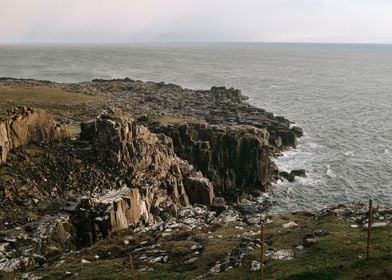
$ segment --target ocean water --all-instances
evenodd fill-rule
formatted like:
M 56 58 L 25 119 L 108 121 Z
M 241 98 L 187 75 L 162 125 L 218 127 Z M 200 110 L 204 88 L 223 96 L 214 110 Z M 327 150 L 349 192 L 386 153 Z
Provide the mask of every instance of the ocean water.
M 96 78 L 121 78 L 128 77 L 145 80 L 172 82 L 190 88 L 207 89 L 214 85 L 222 85 L 239 88 L 244 94 L 249 96 L 251 103 L 288 118 L 304 129 L 305 133 L 296 150 L 289 151 L 276 161 L 282 170 L 305 168 L 309 177 L 298 179 L 295 183 L 281 182 L 271 188 L 270 196 L 275 202 L 272 211 L 313 210 L 340 203 L 366 201 L 371 197 L 379 205 L 392 206 L 392 46 L 384 45 L 289 44 L 244 44 L 140 44 L 109 46 L 0 46 L 0 76 L 42 79 L 63 82 L 75 82 L 86 81 Z

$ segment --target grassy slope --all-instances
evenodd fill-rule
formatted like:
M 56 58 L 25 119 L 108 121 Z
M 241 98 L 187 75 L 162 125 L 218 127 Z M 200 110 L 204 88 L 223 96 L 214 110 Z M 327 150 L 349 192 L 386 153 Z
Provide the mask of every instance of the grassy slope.
M 23 106 L 41 108 L 49 111 L 57 115 L 77 115 L 82 114 L 83 106 L 87 103 L 97 102 L 103 100 L 103 96 L 99 95 L 91 95 L 83 93 L 68 92 L 60 88 L 55 87 L 37 86 L 30 86 L 26 87 L 22 86 L 10 86 L 0 85 L 0 117 L 4 117 L 5 111 L 16 106 Z
M 372 241 L 373 246 L 371 259 L 366 261 L 366 230 L 350 227 L 350 223 L 338 219 L 333 215 L 318 220 L 302 215 L 285 215 L 283 216 L 273 216 L 273 224 L 268 224 L 267 229 L 266 241 L 269 247 L 276 250 L 294 248 L 302 243 L 302 238 L 308 233 L 316 229 L 328 230 L 328 234 L 320 238 L 318 243 L 301 251 L 296 249 L 294 260 L 274 260 L 267 258 L 265 265 L 265 279 L 392 279 L 392 226 L 374 229 Z M 122 243 L 122 237 L 129 236 L 131 232 L 124 231 L 107 240 L 99 242 L 91 248 L 83 250 L 78 255 L 68 258 L 65 264 L 59 267 L 52 266 L 46 269 L 40 269 L 37 274 L 48 279 L 63 279 L 66 271 L 79 273 L 79 279 L 130 279 L 129 263 L 126 256 L 130 249 Z M 221 238 L 208 239 L 206 232 L 197 232 L 192 237 L 204 243 L 205 248 L 200 257 L 194 265 L 174 264 L 156 264 L 152 266 L 154 270 L 147 273 L 137 272 L 137 279 L 193 279 L 198 276 L 206 274 L 215 261 L 225 256 L 235 246 L 241 241 L 237 236 L 245 231 L 226 226 L 212 229 L 214 235 L 222 235 Z M 250 272 L 250 264 L 252 260 L 259 260 L 260 250 L 255 250 L 247 255 L 242 266 L 225 272 L 209 276 L 205 279 L 259 279 L 259 272 Z M 172 252 L 185 250 L 192 244 L 192 240 L 172 241 L 159 240 L 162 246 Z M 93 255 L 105 251 L 110 251 L 122 257 L 98 261 L 94 261 L 90 264 L 80 264 L 80 258 L 86 258 L 93 261 Z M 296 221 L 301 227 L 299 228 L 283 229 L 281 224 L 288 221 Z M 248 227 L 246 231 L 258 229 Z

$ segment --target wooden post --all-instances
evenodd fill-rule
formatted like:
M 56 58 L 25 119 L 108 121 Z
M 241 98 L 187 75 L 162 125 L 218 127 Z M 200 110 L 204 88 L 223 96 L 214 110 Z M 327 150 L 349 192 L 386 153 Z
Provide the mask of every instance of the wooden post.
M 134 267 L 132 255 L 130 254 L 129 256 L 130 260 L 131 272 L 132 280 L 136 280 L 136 277 Z
M 373 216 L 372 209 L 372 201 L 373 200 L 369 199 L 369 204 L 368 221 L 368 228 L 367 245 L 367 259 L 371 258 L 370 257 L 370 249 L 371 237 L 372 219 L 372 214 Z
M 264 278 L 263 264 L 264 260 L 264 252 L 265 234 L 265 225 L 263 220 L 261 223 L 261 233 L 260 250 L 260 279 L 263 280 Z

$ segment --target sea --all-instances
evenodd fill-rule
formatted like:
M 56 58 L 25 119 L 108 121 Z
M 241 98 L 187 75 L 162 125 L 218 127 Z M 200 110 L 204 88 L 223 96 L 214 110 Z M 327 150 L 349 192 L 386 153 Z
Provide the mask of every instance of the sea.
M 305 131 L 296 149 L 285 152 L 276 162 L 281 170 L 303 169 L 307 171 L 307 178 L 298 178 L 292 183 L 282 181 L 270 187 L 269 196 L 274 202 L 272 212 L 311 211 L 343 203 L 366 202 L 371 198 L 377 206 L 392 207 L 392 45 L 275 43 L 144 43 L 116 45 L 0 45 L 0 77 L 30 78 L 64 82 L 82 82 L 98 78 L 107 79 L 128 77 L 148 81 L 164 81 L 195 89 L 208 89 L 212 86 L 224 86 L 237 88 L 250 98 L 250 103 L 293 121 Z

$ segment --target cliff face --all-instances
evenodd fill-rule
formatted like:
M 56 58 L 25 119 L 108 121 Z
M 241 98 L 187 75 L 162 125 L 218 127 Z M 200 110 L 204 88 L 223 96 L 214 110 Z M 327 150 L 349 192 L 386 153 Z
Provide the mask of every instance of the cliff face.
M 105 94 L 105 102 L 90 104 L 86 107 L 86 113 L 79 111 L 84 120 L 110 106 L 123 110 L 110 109 L 92 121 L 82 123 L 80 139 L 71 139 L 62 142 L 52 141 L 62 139 L 67 135 L 56 123 L 54 117 L 41 110 L 21 107 L 0 124 L 0 140 L 1 162 L 5 161 L 10 152 L 7 163 L 0 166 L 0 209 L 0 236 L 8 237 L 23 228 L 23 232 L 15 243 L 9 242 L 0 253 L 7 261 L 0 269 L 10 271 L 16 268 L 44 262 L 54 256 L 58 257 L 66 249 L 90 244 L 114 231 L 135 227 L 140 229 L 147 225 L 170 223 L 187 207 L 198 203 L 220 213 L 228 208 L 224 198 L 236 199 L 244 192 L 264 191 L 278 176 L 278 171 L 272 159 L 275 153 L 289 147 L 295 147 L 297 138 L 302 135 L 302 130 L 291 126 L 289 121 L 248 104 L 239 90 L 215 86 L 209 90 L 188 90 L 172 84 L 144 82 L 126 79 L 76 84 L 59 84 L 47 82 L 53 88 L 60 87 L 69 91 Z M 28 247 L 19 247 L 24 240 L 36 240 L 37 244 Z M 45 219 L 59 213 L 66 214 L 59 219 Z M 66 123 L 70 120 L 59 117 L 71 115 L 67 112 L 57 117 Z M 194 225 L 195 220 L 185 218 L 187 225 Z M 179 116 L 180 121 L 166 121 Z M 22 253 L 26 248 L 28 260 Z M 27 144 L 24 149 L 13 149 Z M 38 86 L 44 82 L 34 81 Z M 18 264 L 12 262 L 19 258 Z M 127 112 L 131 113 L 135 120 Z
M 275 165 L 272 160 L 272 149 L 269 143 L 269 134 L 267 130 L 248 126 L 220 126 L 197 123 L 190 123 L 186 124 L 158 125 L 152 126 L 152 131 L 170 136 L 173 140 L 174 148 L 178 156 L 187 160 L 190 162 L 207 177 L 213 182 L 215 193 L 226 193 L 236 191 L 237 189 L 248 192 L 255 190 L 260 190 L 264 191 L 278 173 Z
M 84 243 L 94 240 L 98 234 L 105 236 L 111 231 L 126 228 L 130 225 L 143 224 L 151 224 L 157 219 L 166 219 L 177 215 L 179 206 L 187 206 L 196 202 L 210 206 L 214 195 L 212 184 L 190 165 L 175 154 L 171 139 L 165 135 L 152 133 L 145 126 L 137 125 L 129 115 L 119 110 L 111 110 L 106 114 L 102 114 L 94 121 L 82 124 L 81 139 L 91 142 L 96 159 L 100 163 L 121 179 L 123 183 L 121 190 L 110 194 L 105 194 L 101 197 L 83 200 L 78 208 L 78 213 L 75 219 L 84 235 Z
M 11 115 L 4 120 L 0 122 L 0 155 L 1 153 L 0 163 L 6 161 L 9 151 L 13 149 L 32 142 L 47 142 L 55 140 L 59 140 L 66 137 L 66 133 L 58 126 L 52 115 L 43 110 L 20 107 L 13 110 Z

